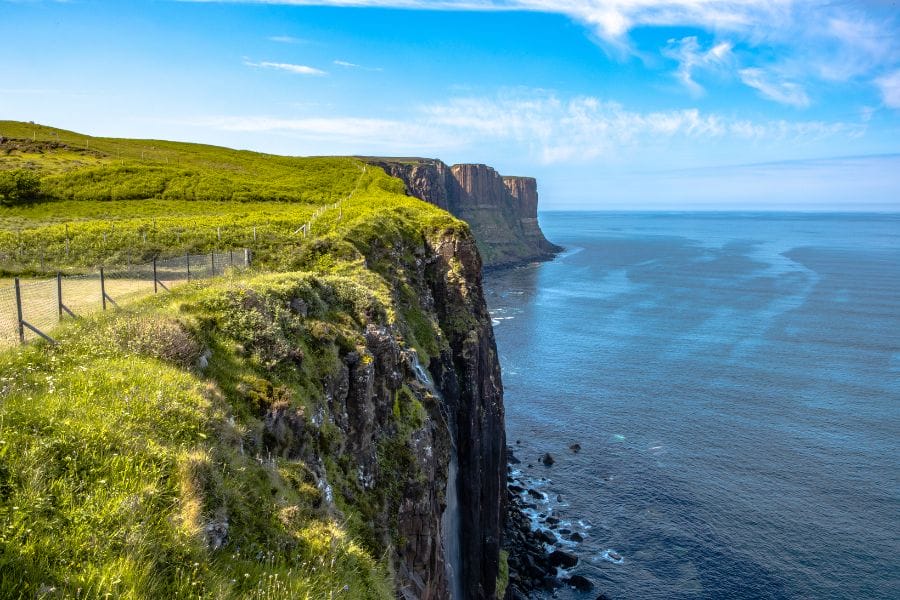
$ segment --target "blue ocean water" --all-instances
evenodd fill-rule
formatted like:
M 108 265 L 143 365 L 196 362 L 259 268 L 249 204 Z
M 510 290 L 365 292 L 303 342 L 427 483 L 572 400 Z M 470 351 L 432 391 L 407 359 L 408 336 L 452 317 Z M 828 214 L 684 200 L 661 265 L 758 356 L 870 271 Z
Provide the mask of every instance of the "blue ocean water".
M 549 498 L 534 511 L 561 517 L 563 526 L 586 536 L 582 543 L 567 543 L 582 560 L 577 569 L 598 584 L 591 596 L 564 589 L 557 598 L 595 597 L 601 591 L 612 599 L 782 598 L 801 599 L 900 599 L 900 215 L 684 213 L 555 213 L 540 216 L 546 236 L 567 249 L 556 261 L 487 275 L 486 285 L 503 371 L 509 444 L 522 463 L 516 467 Z M 536 459 L 548 450 L 557 462 L 546 468 Z M 568 449 L 575 442 L 583 447 L 577 454 Z

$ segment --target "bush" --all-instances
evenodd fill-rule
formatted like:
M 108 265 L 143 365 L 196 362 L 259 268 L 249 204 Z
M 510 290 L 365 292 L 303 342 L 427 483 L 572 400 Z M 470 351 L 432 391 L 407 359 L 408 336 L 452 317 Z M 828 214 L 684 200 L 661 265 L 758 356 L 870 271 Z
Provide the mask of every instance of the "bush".
M 40 189 L 40 180 L 37 174 L 24 168 L 10 171 L 0 171 L 0 204 L 11 206 L 33 202 L 38 198 Z

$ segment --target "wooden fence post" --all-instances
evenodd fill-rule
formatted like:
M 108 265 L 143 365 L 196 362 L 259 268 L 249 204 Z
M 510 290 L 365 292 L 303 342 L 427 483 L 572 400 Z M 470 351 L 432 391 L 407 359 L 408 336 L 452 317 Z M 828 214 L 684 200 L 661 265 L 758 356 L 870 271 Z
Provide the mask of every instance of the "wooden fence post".
M 102 299 L 102 309 L 105 311 L 107 308 L 107 301 L 106 303 L 107 295 L 105 289 L 105 278 L 104 269 L 102 266 L 100 269 L 101 297 Z
M 153 276 L 154 294 L 158 293 L 158 288 L 157 265 L 157 260 L 154 256 L 152 263 Z
M 21 295 L 20 286 L 20 281 L 18 277 L 14 278 L 15 295 L 18 321 L 17 322 L 17 326 L 19 338 L 21 344 L 25 344 L 25 337 L 23 321 L 23 316 Z

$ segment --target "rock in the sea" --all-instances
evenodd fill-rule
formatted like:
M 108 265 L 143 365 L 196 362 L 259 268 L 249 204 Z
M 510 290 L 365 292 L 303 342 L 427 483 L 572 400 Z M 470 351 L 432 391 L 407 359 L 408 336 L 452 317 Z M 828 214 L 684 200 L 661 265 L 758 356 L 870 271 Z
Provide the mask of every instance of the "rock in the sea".
M 563 579 L 563 582 L 581 592 L 588 592 L 592 590 L 594 586 L 592 582 L 582 575 L 575 574 L 570 577 Z
M 557 542 L 557 537 L 551 531 L 542 529 L 536 532 L 536 536 L 542 541 L 548 544 L 552 545 Z
M 543 500 L 545 495 L 541 492 L 533 489 L 528 489 L 527 491 L 528 495 L 534 498 L 539 500 Z
M 555 567 L 571 568 L 577 565 L 578 559 L 574 554 L 561 550 L 554 550 L 548 557 L 550 564 Z
M 570 540 L 574 542 L 581 542 L 585 539 L 584 538 L 580 533 L 574 532 L 569 537 Z
M 548 467 L 554 464 L 555 460 L 549 452 L 543 454 L 540 458 L 540 460 L 544 465 Z
M 573 453 L 577 453 L 581 451 L 582 447 L 579 443 L 573 443 L 573 444 L 569 446 L 569 448 Z

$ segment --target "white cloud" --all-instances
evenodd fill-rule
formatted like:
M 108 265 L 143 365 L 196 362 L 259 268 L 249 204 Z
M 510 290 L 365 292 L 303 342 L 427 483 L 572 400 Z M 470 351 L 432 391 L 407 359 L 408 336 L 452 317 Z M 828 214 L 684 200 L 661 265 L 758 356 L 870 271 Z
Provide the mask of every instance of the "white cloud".
M 875 82 L 881 92 L 883 103 L 890 108 L 900 109 L 900 69 L 889 74 L 879 78 Z
M 813 121 L 754 121 L 691 109 L 643 112 L 630 110 L 620 104 L 588 96 L 563 99 L 552 93 L 536 91 L 524 91 L 491 98 L 461 97 L 411 110 L 408 118 L 403 120 L 373 118 L 337 117 L 287 119 L 262 116 L 208 118 L 192 124 L 230 131 L 279 133 L 330 144 L 329 148 L 340 147 L 346 153 L 358 153 L 373 148 L 380 152 L 417 151 L 424 148 L 441 153 L 449 149 L 492 146 L 511 147 L 544 164 L 567 162 L 586 163 L 598 158 L 614 158 L 624 152 L 638 152 L 649 147 L 664 148 L 684 142 L 705 143 L 744 141 L 759 144 L 798 144 L 839 136 L 851 137 L 865 130 L 859 125 Z
M 878 73 L 900 67 L 900 36 L 896 35 L 900 19 L 887 2 L 832 2 L 805 0 L 180 0 L 191 2 L 213 1 L 307 6 L 373 7 L 415 10 L 518 11 L 560 14 L 585 25 L 604 47 L 623 57 L 632 54 L 645 55 L 647 48 L 634 48 L 628 33 L 640 27 L 694 27 L 708 32 L 714 40 L 711 50 L 736 48 L 762 50 L 754 59 L 751 52 L 741 52 L 742 61 L 733 61 L 735 68 L 778 70 L 784 82 L 761 80 L 751 71 L 748 77 L 764 97 L 795 106 L 805 105 L 810 100 L 798 82 L 817 80 L 831 84 L 870 80 Z M 703 55 L 698 46 L 695 54 L 682 56 L 676 76 L 695 95 L 703 90 L 693 77 L 696 70 L 716 57 Z M 776 56 L 772 63 L 762 63 L 757 56 Z M 687 49 L 670 48 L 663 52 L 676 53 Z
M 719 42 L 706 51 L 702 50 L 696 36 L 689 36 L 680 40 L 670 39 L 669 44 L 663 51 L 664 55 L 677 61 L 679 66 L 675 73 L 676 77 L 688 90 L 697 95 L 703 92 L 703 87 L 694 80 L 694 71 L 700 69 L 717 69 L 729 63 L 732 58 L 732 44 L 728 42 Z
M 383 71 L 381 67 L 366 67 L 362 65 L 346 61 L 340 60 L 334 60 L 332 64 L 346 68 L 351 69 L 358 69 L 366 71 L 377 72 Z
M 282 63 L 265 61 L 261 62 L 252 62 L 246 59 L 243 63 L 247 66 L 255 68 L 281 70 L 295 74 L 317 76 L 323 76 L 328 74 L 325 71 L 304 65 L 293 64 L 289 63 Z
M 810 103 L 809 98 L 801 85 L 787 81 L 774 81 L 769 73 L 759 68 L 745 68 L 738 72 L 743 83 L 757 90 L 764 97 L 779 103 L 802 108 L 808 107 Z
M 268 40 L 273 42 L 287 44 L 299 44 L 306 43 L 306 40 L 286 35 L 281 35 L 279 36 L 269 36 Z
M 525 11 L 562 14 L 590 26 L 597 35 L 609 42 L 617 43 L 633 28 L 643 26 L 694 25 L 723 30 L 742 29 L 751 26 L 769 26 L 794 4 L 792 0 L 184 0 L 202 2 L 209 1 L 306 6 L 370 7 L 427 10 L 500 11 Z

